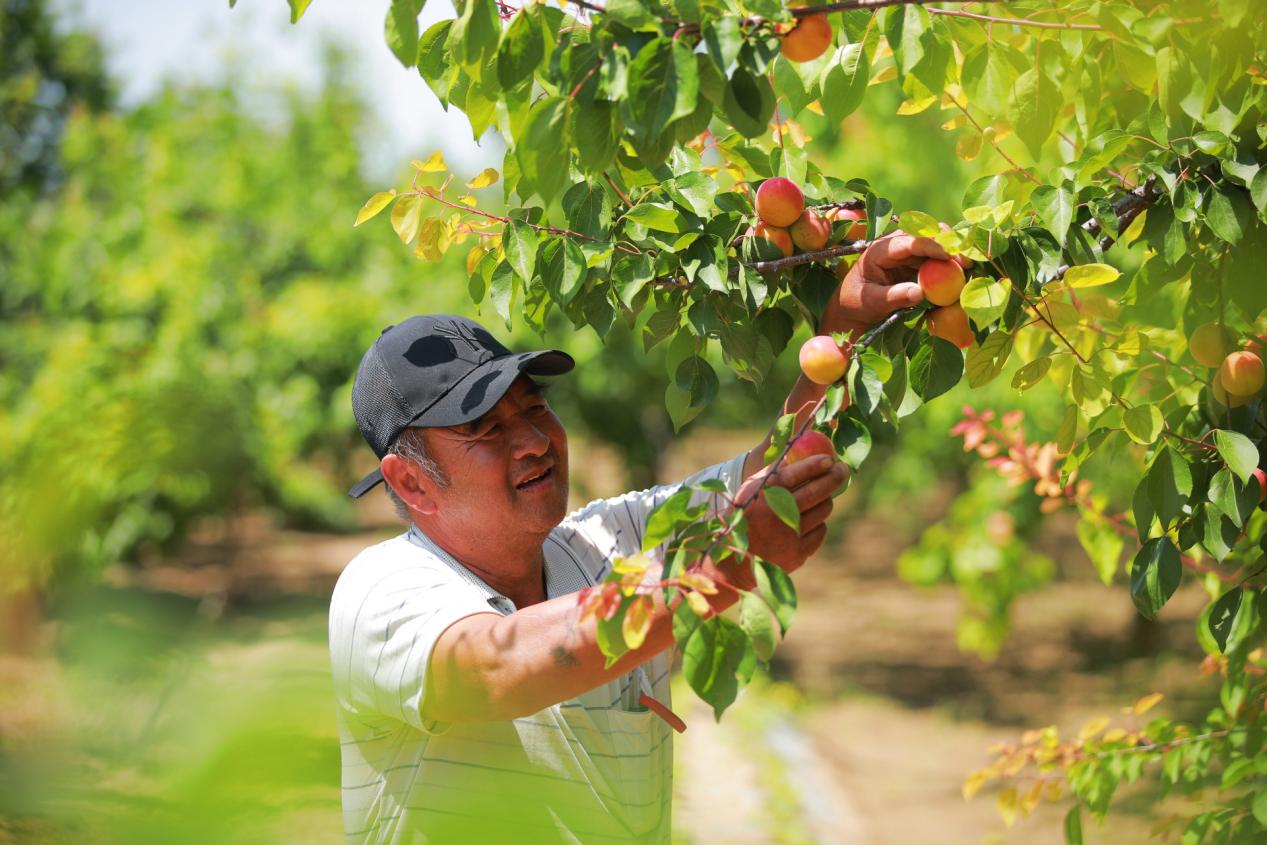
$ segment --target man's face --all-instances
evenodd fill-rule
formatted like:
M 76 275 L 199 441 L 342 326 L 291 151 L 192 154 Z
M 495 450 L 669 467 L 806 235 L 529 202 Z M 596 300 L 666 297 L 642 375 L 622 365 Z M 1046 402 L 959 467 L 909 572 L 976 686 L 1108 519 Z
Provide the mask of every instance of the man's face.
M 545 401 L 541 388 L 522 375 L 490 411 L 472 423 L 446 428 L 424 429 L 427 450 L 451 482 L 436 491 L 437 515 L 450 529 L 498 532 L 509 530 L 544 535 L 559 524 L 567 511 L 568 485 L 567 439 L 563 426 Z

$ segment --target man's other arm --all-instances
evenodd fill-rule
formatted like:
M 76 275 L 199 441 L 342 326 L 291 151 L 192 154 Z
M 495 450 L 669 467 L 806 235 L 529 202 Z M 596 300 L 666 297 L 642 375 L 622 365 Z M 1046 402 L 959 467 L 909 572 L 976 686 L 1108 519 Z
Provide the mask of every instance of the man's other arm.
M 565 595 L 523 608 L 507 616 L 480 613 L 457 620 L 438 637 L 430 660 L 421 710 L 424 720 L 445 722 L 503 720 L 527 715 L 576 696 L 624 674 L 673 645 L 672 609 L 664 605 L 661 590 L 651 591 L 654 607 L 650 628 L 641 647 L 621 657 L 609 667 L 597 643 L 595 619 L 581 620 L 577 594 Z M 792 490 L 803 516 L 800 534 L 788 529 L 759 498 L 748 509 L 750 545 L 756 554 L 790 571 L 800 566 L 821 541 L 820 527 L 830 509 L 831 495 L 845 478 L 841 466 L 824 457 L 782 469 L 775 483 Z M 719 583 L 718 595 L 708 596 L 713 612 L 720 612 L 739 599 L 735 589 L 755 586 L 749 564 L 730 557 L 703 561 L 700 571 Z M 740 492 L 741 496 L 761 479 L 749 479 Z

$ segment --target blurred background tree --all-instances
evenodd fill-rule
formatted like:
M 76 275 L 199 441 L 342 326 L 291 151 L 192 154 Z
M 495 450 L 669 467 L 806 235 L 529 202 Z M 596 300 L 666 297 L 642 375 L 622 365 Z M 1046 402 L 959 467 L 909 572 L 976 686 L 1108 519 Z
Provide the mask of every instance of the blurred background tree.
M 323 597 L 267 617 L 247 607 L 212 631 L 194 627 L 210 617 L 203 599 L 114 593 L 101 605 L 80 589 L 112 565 L 161 560 L 183 566 L 186 539 L 200 521 L 233 514 L 271 513 L 286 527 L 349 531 L 360 523 L 344 491 L 372 459 L 349 413 L 350 382 L 360 355 L 383 327 L 417 311 L 454 311 L 481 319 L 516 346 L 549 345 L 569 350 L 582 365 L 550 393 L 575 440 L 578 465 L 593 442 L 610 446 L 623 477 L 603 480 L 604 491 L 665 481 L 675 440 L 728 427 L 747 436 L 765 424 L 798 372 L 793 355 L 783 354 L 759 391 L 721 367 L 720 399 L 683 432 L 675 432 L 661 401 L 669 385 L 663 345 L 646 352 L 639 328 L 617 322 L 605 336 L 553 321 L 540 338 L 518 319 L 507 332 L 490 310 L 471 310 L 461 249 L 439 266 L 409 257 L 386 226 L 351 228 L 356 209 L 379 186 L 367 178 L 360 140 L 372 122 L 349 55 L 332 46 L 323 57 L 322 82 L 310 91 L 279 82 L 262 89 L 245 85 L 232 64 L 208 83 L 174 83 L 126 108 L 118 103 L 95 37 L 60 26 L 47 4 L 33 0 L 0 0 L 0 537 L 0 592 L 36 588 L 60 625 L 54 652 L 69 677 L 50 686 L 52 700 L 96 701 L 91 719 L 72 713 L 59 751 L 40 741 L 32 757 L 0 751 L 0 842 L 6 813 L 46 812 L 127 841 L 224 841 L 246 829 L 232 808 L 276 822 L 286 801 L 299 807 L 319 784 L 313 839 L 325 837 L 337 812 L 337 764 L 324 666 Z M 959 642 L 982 654 L 996 654 L 1006 638 L 1011 601 L 1055 574 L 1033 552 L 1037 499 L 1006 495 L 946 431 L 959 419 L 960 392 L 908 419 L 900 438 L 877 430 L 871 459 L 840 506 L 829 554 L 851 563 L 872 549 L 838 543 L 846 522 L 883 524 L 899 544 L 913 544 L 901 573 L 918 584 L 959 583 L 966 598 Z M 966 184 L 998 162 L 962 162 L 932 112 L 894 118 L 895 101 L 878 91 L 840 127 L 807 118 L 810 154 L 831 171 L 866 178 L 902 205 L 955 216 Z M 1010 516 L 1006 549 L 984 568 L 959 565 L 953 542 L 990 540 L 975 513 L 985 500 Z M 1058 421 L 1054 394 L 1039 387 L 1019 399 L 1001 379 L 972 401 L 1027 409 L 1037 432 L 1053 433 Z M 67 785 L 54 770 L 62 763 L 83 771 L 126 772 L 117 793 L 76 781 L 81 803 L 52 807 L 44 801 Z M 263 656 L 249 644 L 270 639 L 288 642 L 287 651 Z M 285 839 L 272 823 L 258 827 L 257 842 Z M 258 773 L 243 781 L 231 763 L 235 753 Z M 582 497 L 600 490 L 577 466 Z M 971 493 L 953 513 L 945 491 Z M 6 699 L 0 695 L 0 739 L 6 738 Z M 925 532 L 930 513 L 951 530 Z M 425 157 L 436 139 L 419 138 L 416 154 Z M 278 771 L 277 759 L 297 760 L 293 770 Z

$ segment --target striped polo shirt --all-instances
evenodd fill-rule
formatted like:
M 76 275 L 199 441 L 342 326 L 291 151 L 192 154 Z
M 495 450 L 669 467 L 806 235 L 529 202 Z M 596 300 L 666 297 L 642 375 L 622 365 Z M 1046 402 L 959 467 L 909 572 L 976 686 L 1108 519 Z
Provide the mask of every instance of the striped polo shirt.
M 424 722 L 420 714 L 428 663 L 437 637 L 459 618 L 478 613 L 513 614 L 515 606 L 415 528 L 364 550 L 342 572 L 332 595 L 329 632 L 342 760 L 342 795 L 346 842 L 477 845 L 484 843 L 664 844 L 669 842 L 672 764 L 671 729 L 638 701 L 644 692 L 668 705 L 671 648 L 620 677 L 569 700 L 513 721 Z M 594 502 L 567 516 L 543 544 L 547 598 L 561 597 L 602 581 L 615 559 L 639 551 L 648 512 L 679 487 L 676 483 Z M 716 477 L 734 496 L 741 481 L 745 454 L 686 479 L 688 484 Z

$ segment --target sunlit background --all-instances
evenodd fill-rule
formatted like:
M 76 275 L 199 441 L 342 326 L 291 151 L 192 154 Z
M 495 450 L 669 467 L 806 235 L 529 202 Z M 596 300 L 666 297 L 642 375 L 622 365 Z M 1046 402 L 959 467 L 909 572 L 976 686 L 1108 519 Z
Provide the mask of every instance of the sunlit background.
M 408 161 L 440 150 L 462 176 L 501 162 L 497 138 L 476 143 L 463 116 L 443 112 L 418 75 L 402 69 L 381 41 L 385 2 L 316 1 L 298 27 L 281 0 L 165 2 L 0 2 L 0 537 L 0 843 L 300 843 L 340 841 L 339 752 L 326 649 L 326 607 L 337 573 L 361 548 L 401 529 L 382 496 L 354 505 L 342 493 L 373 461 L 350 416 L 350 380 L 362 352 L 383 326 L 420 311 L 452 311 L 481 319 L 517 345 L 557 344 L 582 363 L 551 395 L 572 436 L 574 503 L 673 478 L 752 446 L 795 375 L 790 355 L 761 391 L 730 378 L 715 406 L 678 434 L 663 411 L 664 355 L 621 325 L 605 341 L 561 323 L 543 339 L 470 305 L 460 249 L 436 265 L 403 251 L 385 220 L 353 230 L 355 212 L 372 192 L 401 184 Z M 678 741 L 674 840 L 683 843 L 1056 842 L 1062 810 L 1044 808 L 1008 831 L 988 799 L 964 802 L 960 786 L 994 742 L 1051 722 L 1070 727 L 1126 704 L 1143 689 L 1165 690 L 1176 715 L 1197 715 L 1211 684 L 1195 676 L 1191 628 L 1204 594 L 1181 591 L 1162 624 L 1135 615 L 1126 590 L 1104 588 L 1073 535 L 1073 517 L 1039 514 L 1039 498 L 999 477 L 951 434 L 966 394 L 956 391 L 927 407 L 894 439 L 884 439 L 837 507 L 825 550 L 802 571 L 799 618 L 767 673 L 717 725 L 684 687 L 675 700 L 691 728 Z M 897 100 L 878 90 L 842 127 L 806 123 L 807 142 L 822 167 L 843 178 L 863 176 L 899 207 L 955 216 L 964 187 L 998 161 L 960 162 L 935 113 L 894 118 Z M 1041 387 L 1019 397 L 1002 378 L 971 396 L 978 409 L 1021 410 L 1030 440 L 1053 439 L 1061 405 Z M 1088 841 L 1137 841 L 1149 818 L 1128 796 L 1122 812 Z M 431 0 L 423 19 L 445 17 L 449 4 Z

